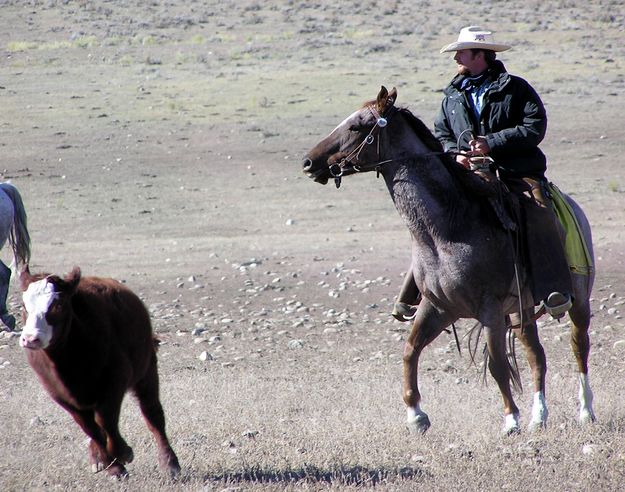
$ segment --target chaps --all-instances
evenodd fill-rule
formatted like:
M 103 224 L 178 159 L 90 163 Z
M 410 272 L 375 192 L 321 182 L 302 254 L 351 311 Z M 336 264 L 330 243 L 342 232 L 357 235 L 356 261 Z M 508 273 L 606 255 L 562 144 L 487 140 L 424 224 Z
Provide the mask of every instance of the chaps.
M 531 178 L 521 179 L 529 188 L 530 197 L 525 192 L 520 200 L 522 212 L 524 234 L 531 288 L 535 304 L 541 303 L 551 292 L 560 292 L 564 294 L 572 294 L 572 283 L 570 271 L 563 246 L 564 232 L 553 210 L 553 205 L 546 189 L 546 181 L 538 180 Z M 516 192 L 520 189 L 517 182 L 509 187 Z

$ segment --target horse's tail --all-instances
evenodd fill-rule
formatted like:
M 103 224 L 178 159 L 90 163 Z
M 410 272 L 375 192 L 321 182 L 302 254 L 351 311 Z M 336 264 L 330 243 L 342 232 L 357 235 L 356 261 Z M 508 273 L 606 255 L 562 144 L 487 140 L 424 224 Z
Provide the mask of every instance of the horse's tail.
M 9 183 L 0 183 L 0 187 L 9 197 L 13 203 L 14 211 L 13 224 L 9 234 L 8 240 L 14 253 L 15 263 L 24 265 L 29 263 L 31 254 L 30 245 L 30 236 L 27 227 L 27 217 L 24 205 L 21 196 L 16 187 Z
M 514 335 L 512 331 L 508 329 L 507 334 L 507 339 L 508 345 L 506 353 L 507 362 L 512 386 L 517 392 L 522 393 L 522 381 L 517 361 Z M 484 327 L 479 321 L 467 332 L 468 340 L 468 347 L 472 365 L 477 365 L 476 360 L 476 356 L 480 338 Z M 483 363 L 482 382 L 485 384 L 487 380 L 487 371 L 489 359 L 489 351 L 485 342 L 483 349 Z

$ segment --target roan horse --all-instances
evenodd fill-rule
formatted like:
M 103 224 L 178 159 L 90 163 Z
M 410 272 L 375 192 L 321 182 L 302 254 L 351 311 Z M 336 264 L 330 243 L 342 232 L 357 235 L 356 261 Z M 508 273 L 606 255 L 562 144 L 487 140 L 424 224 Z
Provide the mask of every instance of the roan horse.
M 18 269 L 23 265 L 27 264 L 30 258 L 30 239 L 27 227 L 27 219 L 24 206 L 18 190 L 11 183 L 0 183 L 0 250 L 8 240 L 14 255 L 14 261 Z M 15 317 L 8 313 L 6 304 L 11 274 L 11 269 L 0 260 L 0 320 L 10 331 L 15 328 Z
M 403 398 L 407 408 L 408 428 L 423 433 L 430 427 L 430 420 L 420 406 L 421 396 L 418 386 L 418 361 L 423 349 L 444 330 L 460 318 L 473 318 L 483 326 L 487 347 L 488 367 L 501 392 L 504 408 L 504 433 L 520 432 L 519 410 L 513 399 L 511 388 L 512 369 L 506 353 L 507 315 L 521 312 L 529 322 L 522 327 L 512 327 L 515 335 L 523 344 L 533 374 L 534 394 L 530 430 L 545 428 L 548 413 L 545 397 L 546 358 L 538 336 L 531 299 L 523 268 L 515 276 L 513 239 L 485 207 L 485 200 L 478 199 L 464 186 L 462 176 L 471 172 L 461 169 L 451 157 L 442 152 L 442 147 L 425 125 L 408 110 L 394 106 L 398 91 L 382 87 L 376 99 L 365 104 L 343 121 L 305 156 L 302 169 L 310 177 L 323 185 L 333 177 L 339 187 L 341 178 L 356 173 L 376 170 L 384 179 L 397 210 L 412 234 L 412 272 L 423 299 L 419 304 L 403 355 L 404 371 Z M 588 331 L 591 315 L 589 299 L 594 277 L 592 272 L 588 275 L 573 274 L 574 302 L 568 313 L 573 323 L 571 342 L 579 371 L 580 423 L 595 421 L 587 364 L 590 345 Z M 565 197 L 575 213 L 592 256 L 590 227 L 582 209 L 569 197 Z M 525 302 L 519 307 L 520 298 Z

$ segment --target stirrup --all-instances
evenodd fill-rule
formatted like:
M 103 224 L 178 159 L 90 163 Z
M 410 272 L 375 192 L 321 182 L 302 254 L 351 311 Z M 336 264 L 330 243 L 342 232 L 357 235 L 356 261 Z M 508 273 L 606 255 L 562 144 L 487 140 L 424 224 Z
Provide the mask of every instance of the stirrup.
M 394 305 L 391 315 L 399 321 L 404 322 L 413 320 L 416 315 L 417 309 L 422 297 L 420 293 L 414 305 L 406 303 L 397 301 Z
M 567 294 L 563 294 L 559 292 L 552 292 L 542 304 L 543 304 L 548 314 L 550 314 L 553 318 L 558 319 L 562 317 L 565 313 L 571 309 L 572 303 L 571 296 Z
M 417 307 L 406 303 L 400 302 L 396 302 L 391 313 L 392 316 L 399 321 L 403 322 L 412 320 L 416 314 Z

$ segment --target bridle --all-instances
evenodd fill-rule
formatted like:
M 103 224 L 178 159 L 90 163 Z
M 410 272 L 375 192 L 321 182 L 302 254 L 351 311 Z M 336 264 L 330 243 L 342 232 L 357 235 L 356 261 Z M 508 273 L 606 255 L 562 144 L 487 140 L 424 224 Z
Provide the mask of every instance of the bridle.
M 356 172 L 366 172 L 375 169 L 379 178 L 381 166 L 394 160 L 391 159 L 379 161 L 380 151 L 380 136 L 381 130 L 387 126 L 389 118 L 398 110 L 392 105 L 381 115 L 373 105 L 368 105 L 366 108 L 372 113 L 376 121 L 367 135 L 358 146 L 355 147 L 347 156 L 343 157 L 340 161 L 329 166 L 329 171 L 334 179 L 336 187 L 339 188 L 341 184 L 341 180 L 347 165 L 351 165 L 351 168 Z M 358 162 L 360 154 L 365 147 L 372 144 L 377 141 L 377 149 L 378 161 L 374 163 L 355 164 L 351 161 L 354 159 Z
M 353 172 L 367 172 L 373 170 L 377 171 L 375 176 L 379 178 L 382 166 L 391 162 L 406 161 L 414 161 L 436 155 L 453 154 L 455 152 L 443 151 L 435 151 L 407 158 L 380 160 L 380 134 L 382 129 L 386 128 L 390 119 L 398 110 L 395 106 L 391 106 L 385 110 L 381 115 L 373 105 L 369 105 L 365 108 L 371 112 L 376 119 L 376 122 L 362 142 L 353 149 L 347 156 L 343 157 L 340 161 L 329 166 L 329 171 L 335 182 L 336 187 L 339 188 L 347 165 L 350 165 Z M 377 139 L 377 152 L 378 160 L 371 163 L 366 163 L 354 164 L 351 159 L 355 159 L 357 163 L 362 150 L 368 145 L 372 145 Z

